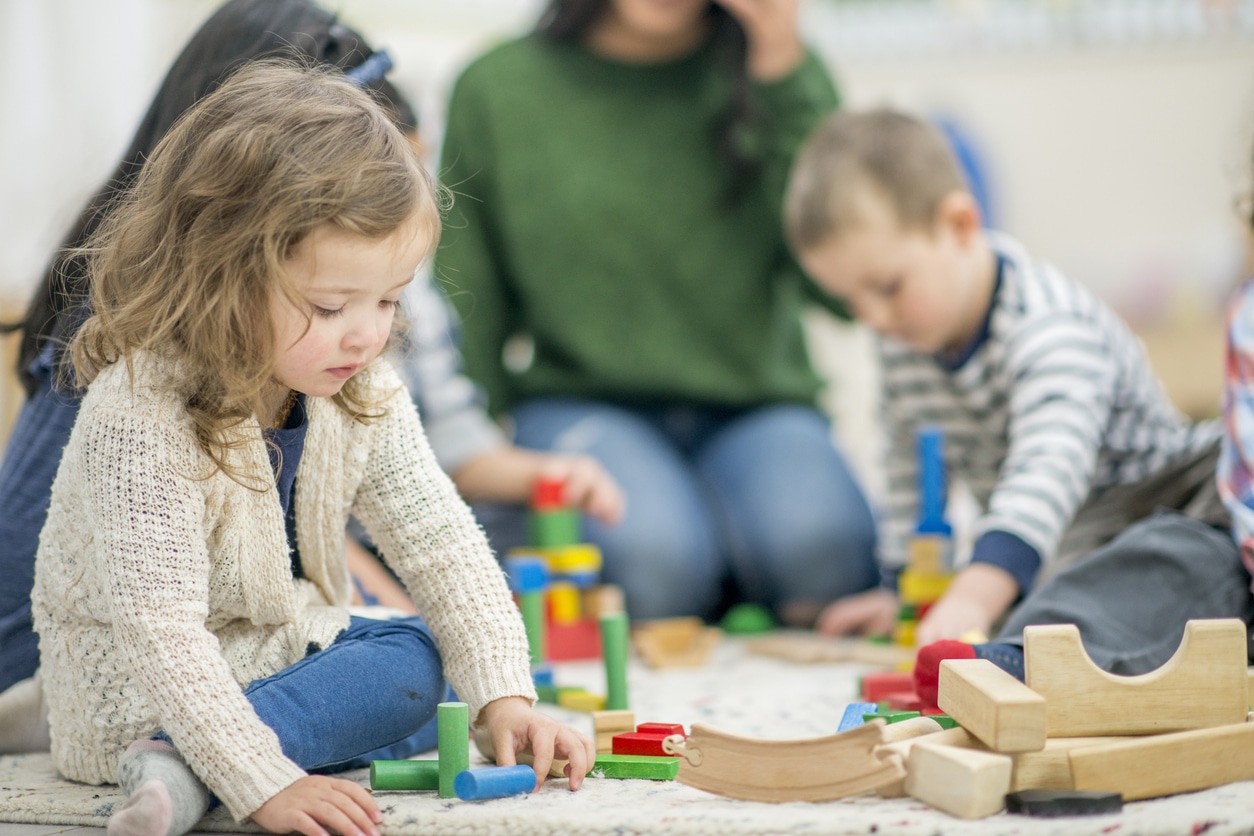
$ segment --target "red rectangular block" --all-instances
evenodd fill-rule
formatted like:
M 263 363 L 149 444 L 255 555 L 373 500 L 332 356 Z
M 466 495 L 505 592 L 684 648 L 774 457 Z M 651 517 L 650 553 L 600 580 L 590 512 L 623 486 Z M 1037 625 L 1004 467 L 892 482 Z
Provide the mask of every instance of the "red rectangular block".
M 889 708 L 894 710 L 917 711 L 921 712 L 925 704 L 913 689 L 909 691 L 905 691 L 887 694 L 883 696 L 883 701 L 887 703 Z
M 644 734 L 637 732 L 630 732 L 614 735 L 612 739 L 612 753 L 616 755 L 639 755 L 665 757 L 671 757 L 663 750 L 663 742 L 668 735 Z
M 582 619 L 570 624 L 562 624 L 550 621 L 547 625 L 546 648 L 547 661 L 565 661 L 599 659 L 601 655 L 601 644 L 599 623 L 590 619 Z
M 675 724 L 652 722 L 638 724 L 635 732 L 643 734 L 668 736 L 677 734 L 686 737 L 686 733 L 682 724 Z
M 891 694 L 907 691 L 914 691 L 915 686 L 912 672 L 891 671 L 864 674 L 861 678 L 861 699 L 866 702 L 879 702 Z

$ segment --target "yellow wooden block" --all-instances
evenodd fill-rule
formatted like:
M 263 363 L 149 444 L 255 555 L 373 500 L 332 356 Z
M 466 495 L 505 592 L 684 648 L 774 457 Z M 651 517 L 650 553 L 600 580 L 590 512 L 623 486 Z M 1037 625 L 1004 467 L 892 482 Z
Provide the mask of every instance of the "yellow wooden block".
M 895 644 L 907 647 L 913 647 L 915 644 L 915 632 L 917 624 L 914 620 L 898 621 L 894 626 L 892 637 Z
M 550 615 L 555 623 L 564 625 L 573 624 L 581 618 L 582 614 L 581 597 L 580 590 L 573 584 L 563 581 L 556 581 L 550 584 L 548 592 Z
M 592 544 L 585 543 L 567 546 L 536 549 L 532 550 L 545 559 L 551 572 L 555 574 L 579 574 L 600 572 L 602 565 L 602 556 L 598 547 Z
M 952 580 L 953 575 L 935 575 L 915 573 L 909 570 L 905 570 L 899 574 L 898 585 L 898 591 L 900 602 L 908 604 L 929 604 L 935 602 L 944 594 Z
M 907 570 L 916 574 L 937 576 L 948 574 L 952 563 L 952 538 L 938 535 L 914 535 L 909 540 L 907 552 Z
M 557 698 L 558 705 L 571 710 L 591 712 L 604 710 L 606 701 L 605 696 L 593 694 L 582 690 L 572 689 L 564 689 L 559 691 Z

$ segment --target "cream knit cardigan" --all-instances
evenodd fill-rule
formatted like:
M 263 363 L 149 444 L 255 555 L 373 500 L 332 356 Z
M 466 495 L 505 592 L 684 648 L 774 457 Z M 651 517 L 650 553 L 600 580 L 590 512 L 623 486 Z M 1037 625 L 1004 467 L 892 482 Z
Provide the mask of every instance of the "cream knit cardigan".
M 241 689 L 304 658 L 310 644 L 326 648 L 347 625 L 351 586 L 344 555 L 345 525 L 350 512 L 362 521 L 410 593 L 438 641 L 446 677 L 475 717 L 488 701 L 513 694 L 535 699 L 523 624 L 485 537 L 431 453 L 412 403 L 395 372 L 381 360 L 360 373 L 369 385 L 389 394 L 386 417 L 364 424 L 353 420 L 328 399 L 307 398 L 308 433 L 298 470 L 295 506 L 297 537 L 305 579 L 293 579 L 283 516 L 275 489 L 254 491 L 213 470 L 194 438 L 187 415 L 170 386 L 172 366 L 142 353 L 135 358 L 133 382 L 124 362 L 105 369 L 89 388 L 59 468 L 38 554 L 32 600 L 51 726 L 53 760 L 66 778 L 91 783 L 114 782 L 121 753 L 133 741 L 164 729 L 190 766 L 239 821 L 305 773 L 282 754 L 277 737 L 253 712 Z M 273 484 L 273 470 L 256 420 L 240 430 L 247 443 L 231 452 L 230 460 Z M 363 682 L 360 699 L 370 701 L 369 682 Z

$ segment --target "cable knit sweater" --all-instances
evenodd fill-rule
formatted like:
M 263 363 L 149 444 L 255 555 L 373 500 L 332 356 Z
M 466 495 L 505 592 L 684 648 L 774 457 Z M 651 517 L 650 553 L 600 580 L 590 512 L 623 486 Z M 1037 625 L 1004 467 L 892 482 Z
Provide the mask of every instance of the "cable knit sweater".
M 296 526 L 305 579 L 292 578 L 285 527 L 276 490 L 253 490 L 212 469 L 170 384 L 174 367 L 148 354 L 135 357 L 133 381 L 123 363 L 107 368 L 90 386 L 60 466 L 38 554 L 32 601 L 48 701 L 54 763 L 67 778 L 90 783 L 114 782 L 120 756 L 130 742 L 164 729 L 192 768 L 239 820 L 305 774 L 282 754 L 276 735 L 255 715 L 241 688 L 301 660 L 311 646 L 326 647 L 349 624 L 350 582 L 344 559 L 344 527 L 350 512 L 362 521 L 403 581 L 438 641 L 447 678 L 475 717 L 487 702 L 510 694 L 534 698 L 524 627 L 485 538 L 431 453 L 414 408 L 394 370 L 382 361 L 363 371 L 369 385 L 388 394 L 386 417 L 364 424 L 353 420 L 328 399 L 307 399 L 308 437 L 297 473 Z M 230 452 L 228 461 L 271 482 L 273 474 L 256 420 L 239 429 L 244 443 Z

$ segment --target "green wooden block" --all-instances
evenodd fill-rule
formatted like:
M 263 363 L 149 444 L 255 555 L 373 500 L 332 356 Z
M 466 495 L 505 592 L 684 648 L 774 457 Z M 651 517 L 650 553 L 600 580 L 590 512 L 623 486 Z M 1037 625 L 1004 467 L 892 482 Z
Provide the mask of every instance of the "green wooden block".
M 558 687 L 550 685 L 536 684 L 536 689 L 539 702 L 551 704 L 555 705 L 558 704 L 558 698 L 560 690 Z
M 454 781 L 458 773 L 469 769 L 469 730 L 468 705 L 463 702 L 444 702 L 437 705 L 438 755 L 438 789 L 440 798 L 455 798 Z
M 582 520 L 579 512 L 571 507 L 553 510 L 533 511 L 529 517 L 529 533 L 532 545 L 541 548 L 574 545 L 582 542 Z
M 592 777 L 623 779 L 673 780 L 678 776 L 679 766 L 679 758 L 635 755 L 598 754 L 594 766 L 588 775 Z
M 864 721 L 869 722 L 875 719 L 881 719 L 890 724 L 921 716 L 921 712 L 917 711 L 891 710 L 887 710 L 881 709 L 880 712 L 863 714 Z
M 924 715 L 934 720 L 941 725 L 942 729 L 947 729 L 955 727 L 959 725 L 958 722 L 948 715 L 946 714 L 933 714 L 931 715 Z
M 439 760 L 375 760 L 370 763 L 370 788 L 376 791 L 418 791 L 439 789 Z

